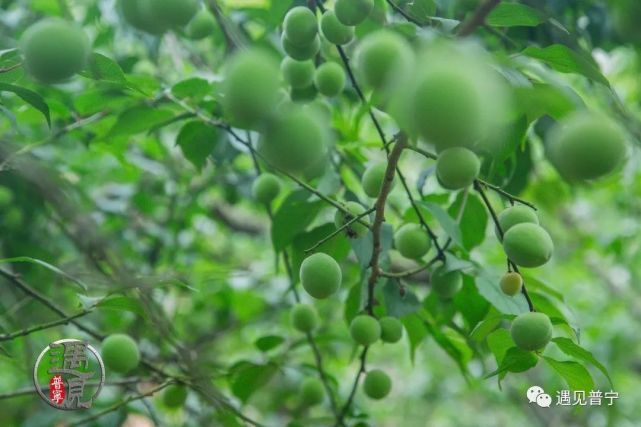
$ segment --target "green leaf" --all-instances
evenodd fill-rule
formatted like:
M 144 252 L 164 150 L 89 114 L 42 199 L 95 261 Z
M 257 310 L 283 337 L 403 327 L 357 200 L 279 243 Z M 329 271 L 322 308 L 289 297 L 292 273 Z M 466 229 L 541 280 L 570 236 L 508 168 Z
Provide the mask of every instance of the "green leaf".
M 104 81 L 125 85 L 128 83 L 124 73 L 120 66 L 115 61 L 110 58 L 96 52 L 94 52 L 90 57 L 90 59 L 86 69 L 80 72 L 79 74 L 85 77 L 95 80 Z
M 456 244 L 464 248 L 464 247 L 461 235 L 461 231 L 458 225 L 452 217 L 440 206 L 434 203 L 418 201 L 417 203 L 424 207 L 436 218 L 439 223 Z
M 134 135 L 146 131 L 150 128 L 171 118 L 174 114 L 171 110 L 142 105 L 133 107 L 121 113 L 118 117 L 116 122 L 110 129 L 105 137 L 107 139 L 122 136 Z
M 46 120 L 49 127 L 51 127 L 50 109 L 48 105 L 42 97 L 37 93 L 22 87 L 16 86 L 11 84 L 5 83 L 0 82 L 0 91 L 4 91 L 11 92 L 15 94 L 34 108 L 43 114 Z
M 420 302 L 414 292 L 410 289 L 405 289 L 403 295 L 401 295 L 399 285 L 394 279 L 390 279 L 383 287 L 383 292 L 386 310 L 387 315 L 397 317 L 403 317 L 417 311 L 420 307 Z
M 527 371 L 538 364 L 538 358 L 535 353 L 523 350 L 517 347 L 512 347 L 507 349 L 498 369 L 485 376 L 485 378 L 489 378 L 493 376 L 507 372 L 515 372 L 515 373 Z
M 112 297 L 101 301 L 97 304 L 98 308 L 124 311 L 128 311 L 136 314 L 146 319 L 148 316 L 146 311 L 139 300 L 130 297 L 124 296 L 119 296 L 117 297 Z
M 576 362 L 570 361 L 559 361 L 549 357 L 544 356 L 545 361 L 566 381 L 571 390 L 578 390 L 589 391 L 594 389 L 594 382 L 588 370 L 582 365 Z
M 522 54 L 539 60 L 556 70 L 562 73 L 576 73 L 609 87 L 609 82 L 603 75 L 594 61 L 590 58 L 588 59 L 567 47 L 559 44 L 554 44 L 544 48 L 534 47 L 529 47 L 522 51 Z
M 270 335 L 259 338 L 255 341 L 254 345 L 262 352 L 266 352 L 275 348 L 276 348 L 286 341 L 283 337 L 274 335 Z
M 183 126 L 178 135 L 176 141 L 176 145 L 180 146 L 184 156 L 200 171 L 205 166 L 207 159 L 213 152 L 218 142 L 220 135 L 218 130 L 200 121 L 190 121 Z
M 30 263 L 38 265 L 43 267 L 71 281 L 76 284 L 85 291 L 87 291 L 88 287 L 84 282 L 65 272 L 57 267 L 42 260 L 30 257 L 22 256 L 24 257 L 16 257 L 10 258 L 0 259 L 0 263 Z
M 207 80 L 200 78 L 191 78 L 182 81 L 174 85 L 171 90 L 173 95 L 179 98 L 200 97 L 208 94 L 211 90 L 210 84 Z
M 552 340 L 562 352 L 577 359 L 590 363 L 600 370 L 607 378 L 612 387 L 612 380 L 605 366 L 598 361 L 593 355 L 592 353 L 576 344 L 570 338 L 558 337 L 552 339 Z
M 244 403 L 248 401 L 252 394 L 267 384 L 277 371 L 277 367 L 272 364 L 267 364 L 261 365 L 248 362 L 242 362 L 234 368 L 231 387 L 233 394 L 237 397 Z
M 303 189 L 292 193 L 285 199 L 274 215 L 271 233 L 272 241 L 275 250 L 279 252 L 286 248 L 294 239 L 298 234 L 305 230 L 318 214 L 323 205 L 322 201 L 309 201 L 309 193 Z
M 463 375 L 463 376 L 467 378 L 468 372 L 465 357 L 457 345 L 439 328 L 426 310 L 421 310 L 419 314 L 429 334 L 433 337 L 435 341 L 456 363 Z
M 464 248 L 470 250 L 482 243 L 485 238 L 488 218 L 488 216 L 484 205 L 478 197 L 478 196 L 461 192 L 453 204 L 448 210 L 450 217 L 455 218 L 460 209 L 462 203 L 465 199 L 465 206 L 459 225 L 462 241 Z
M 503 316 L 494 314 L 478 323 L 475 327 L 470 334 L 470 338 L 477 342 L 481 342 L 488 338 L 491 333 L 497 330 L 503 319 Z
M 525 297 L 521 294 L 513 297 L 505 295 L 501 290 L 499 286 L 500 278 L 493 276 L 486 272 L 483 272 L 476 277 L 475 283 L 480 294 L 501 313 L 517 315 L 528 311 L 528 306 Z
M 545 19 L 537 10 L 525 5 L 516 3 L 500 3 L 487 17 L 486 22 L 488 25 L 496 27 L 511 27 L 520 26 L 533 27 L 545 22 Z
M 521 86 L 513 88 L 517 104 L 523 113 L 527 115 L 527 119 L 530 123 L 544 115 L 548 115 L 558 120 L 583 105 L 582 100 L 571 89 L 561 88 L 547 84 L 535 83 L 531 86 Z
M 404 317 L 400 319 L 403 324 L 407 333 L 410 346 L 410 359 L 413 364 L 415 360 L 415 351 L 428 333 L 424 323 L 417 313 L 415 313 Z

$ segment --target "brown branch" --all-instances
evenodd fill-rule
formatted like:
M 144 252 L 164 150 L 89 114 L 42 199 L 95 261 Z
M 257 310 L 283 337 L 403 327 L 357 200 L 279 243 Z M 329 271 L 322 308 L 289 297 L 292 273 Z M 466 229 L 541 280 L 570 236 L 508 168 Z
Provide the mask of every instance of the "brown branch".
M 361 353 L 359 360 L 359 368 L 355 377 L 350 393 L 346 402 L 341 410 L 340 414 L 337 418 L 336 426 L 342 425 L 345 416 L 352 404 L 360 381 L 361 376 L 366 372 L 366 363 L 369 346 L 366 346 Z
M 6 73 L 18 68 L 19 68 L 23 65 L 22 61 L 7 67 L 1 68 L 0 69 L 0 74 Z
M 502 0 L 486 0 L 478 7 L 470 18 L 461 23 L 457 31 L 457 37 L 466 37 L 472 34 L 478 27 L 483 25 L 487 17 L 492 11 Z
M 18 337 L 25 336 L 30 334 L 57 326 L 70 323 L 73 320 L 92 312 L 92 309 L 87 309 L 80 312 L 70 316 L 54 321 L 46 323 L 23 329 L 23 330 L 8 334 L 0 334 L 0 342 L 8 341 Z
M 305 250 L 305 253 L 311 252 L 315 250 L 322 245 L 343 231 L 362 218 L 368 215 L 373 212 L 377 208 L 373 207 L 364 212 L 352 218 L 336 230 L 330 234 L 326 237 L 319 241 L 311 247 Z

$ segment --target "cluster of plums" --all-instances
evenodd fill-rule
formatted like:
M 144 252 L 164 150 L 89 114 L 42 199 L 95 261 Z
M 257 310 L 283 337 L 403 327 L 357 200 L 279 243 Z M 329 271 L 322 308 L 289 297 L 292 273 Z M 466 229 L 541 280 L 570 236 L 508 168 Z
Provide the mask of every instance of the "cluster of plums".
M 193 39 L 202 39 L 212 34 L 216 26 L 215 18 L 207 10 L 203 9 L 199 0 L 119 0 L 119 6 L 120 10 L 126 21 L 136 29 L 155 35 L 160 35 L 170 30 L 184 30 L 186 35 Z

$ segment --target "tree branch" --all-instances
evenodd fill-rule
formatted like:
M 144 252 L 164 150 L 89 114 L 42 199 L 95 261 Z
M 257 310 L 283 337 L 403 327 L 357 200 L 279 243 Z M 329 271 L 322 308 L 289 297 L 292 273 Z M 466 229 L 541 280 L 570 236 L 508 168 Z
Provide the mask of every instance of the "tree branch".
M 28 328 L 23 329 L 23 330 L 8 334 L 0 334 L 0 342 L 8 341 L 18 337 L 29 335 L 29 334 L 61 325 L 70 323 L 73 320 L 92 312 L 92 309 L 88 309 L 62 319 L 38 325 Z
M 457 31 L 457 37 L 466 37 L 472 34 L 478 27 L 483 25 L 487 17 L 491 12 L 502 0 L 485 0 L 475 11 L 472 16 L 461 24 L 460 25 Z
M 305 254 L 313 251 L 349 227 L 360 219 L 368 215 L 373 212 L 377 208 L 373 207 L 364 212 L 352 218 L 343 225 L 326 237 L 321 240 L 311 247 L 305 250 Z

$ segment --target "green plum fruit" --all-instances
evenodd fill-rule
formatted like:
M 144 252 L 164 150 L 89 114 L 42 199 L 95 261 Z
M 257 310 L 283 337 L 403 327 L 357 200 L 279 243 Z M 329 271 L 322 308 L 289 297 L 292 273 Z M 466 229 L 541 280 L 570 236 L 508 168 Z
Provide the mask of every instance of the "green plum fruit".
M 226 70 L 222 86 L 224 95 L 223 104 L 225 110 L 231 121 L 235 126 L 247 128 L 254 128 L 265 120 L 271 113 L 278 99 L 280 74 L 278 65 L 270 55 L 260 50 L 250 49 L 241 52 L 232 57 Z
M 601 178 L 613 172 L 624 160 L 627 150 L 626 136 L 621 126 L 611 119 L 598 113 L 581 111 L 572 114 L 561 121 L 550 131 L 546 146 L 546 153 L 548 158 L 562 176 L 569 181 L 586 181 Z
M 381 338 L 383 342 L 391 343 L 395 343 L 399 341 L 402 337 L 403 331 L 403 327 L 401 322 L 396 318 L 387 316 L 380 319 L 379 323 L 381 327 Z
M 253 198 L 257 201 L 264 204 L 269 204 L 277 197 L 281 190 L 281 183 L 279 178 L 272 174 L 268 173 L 263 173 L 253 182 L 252 190 Z
M 309 333 L 317 328 L 319 321 L 318 315 L 313 306 L 305 304 L 298 304 L 293 307 L 291 314 L 291 322 L 295 329 L 304 333 Z
M 106 367 L 116 372 L 124 374 L 129 372 L 137 367 L 140 361 L 140 355 L 137 343 L 128 335 L 124 334 L 112 334 L 105 338 L 102 344 L 101 356 Z
M 363 174 L 362 179 L 362 184 L 364 192 L 370 197 L 374 198 L 378 197 L 384 181 L 387 168 L 387 162 L 381 162 L 373 165 L 367 168 Z
M 462 287 L 462 276 L 459 270 L 450 271 L 446 271 L 445 266 L 440 266 L 432 273 L 431 280 L 432 290 L 442 299 L 451 299 Z
M 327 9 L 321 19 L 321 26 L 320 26 L 322 34 L 330 43 L 337 45 L 345 45 L 352 41 L 354 37 L 354 28 L 351 26 L 347 26 L 340 22 L 333 11 Z
M 281 72 L 286 83 L 287 83 L 294 88 L 305 88 L 313 84 L 314 78 L 315 66 L 311 60 L 299 61 L 293 59 L 289 57 L 285 57 L 281 64 Z
M 517 346 L 522 349 L 528 351 L 533 351 L 542 350 L 548 344 L 551 339 L 553 330 L 552 324 L 549 317 L 543 313 L 535 312 L 529 312 L 518 315 L 513 321 L 510 332 L 513 339 Z
M 31 76 L 44 83 L 57 83 L 68 79 L 83 69 L 87 64 L 90 52 L 90 45 L 89 40 L 83 30 L 75 24 L 59 18 L 45 18 L 28 28 L 22 36 L 20 43 L 26 69 Z
M 313 42 L 318 33 L 318 23 L 315 15 L 309 8 L 302 6 L 298 6 L 289 10 L 285 17 L 283 27 L 284 28 L 283 32 L 288 41 L 298 46 L 306 46 Z
M 150 3 L 151 0 L 119 0 L 118 6 L 123 16 L 127 22 L 135 28 L 154 35 L 160 35 L 169 29 L 164 24 L 160 23 L 154 15 Z
M 300 392 L 300 396 L 303 403 L 307 406 L 313 406 L 322 403 L 325 397 L 325 390 L 322 382 L 319 378 L 309 377 L 304 379 L 301 385 Z
M 197 40 L 203 39 L 213 34 L 217 27 L 217 23 L 214 16 L 208 11 L 203 9 L 198 12 L 189 23 L 186 28 L 186 34 L 190 39 Z
M 319 66 L 314 75 L 314 82 L 316 87 L 320 93 L 328 97 L 333 97 L 339 95 L 343 90 L 345 86 L 346 80 L 345 72 L 339 64 L 332 62 L 327 62 Z
M 169 408 L 178 408 L 183 406 L 187 398 L 188 392 L 187 388 L 183 385 L 179 384 L 173 384 L 166 387 L 163 391 L 162 398 L 163 404 Z
M 274 165 L 289 172 L 301 172 L 305 170 L 321 158 L 325 157 L 328 147 L 327 134 L 320 121 L 319 116 L 312 111 L 299 105 L 290 105 L 266 123 L 259 144 L 259 151 Z
M 381 370 L 375 369 L 367 372 L 363 384 L 363 388 L 366 395 L 371 398 L 377 400 L 382 399 L 388 395 L 392 387 L 392 382 L 389 376 Z
M 306 258 L 302 263 L 300 269 L 300 278 L 303 288 L 313 297 L 317 299 L 324 299 L 334 294 L 340 287 L 342 279 L 342 272 L 338 263 L 329 255 L 322 253 L 316 253 Z
M 509 272 L 502 276 L 500 283 L 500 287 L 503 293 L 510 296 L 514 296 L 520 293 L 522 289 L 523 284 L 523 280 L 522 276 L 518 273 L 514 272 Z
M 474 152 L 464 147 L 453 147 L 442 151 L 438 157 L 436 165 L 436 173 L 438 180 L 442 187 L 449 190 L 461 190 L 471 185 L 478 176 L 480 171 L 480 161 Z
M 430 236 L 423 230 L 419 224 L 405 224 L 396 231 L 394 238 L 394 244 L 396 248 L 401 254 L 403 256 L 410 259 L 420 259 L 428 252 L 431 246 Z
M 147 3 L 143 2 L 143 12 L 155 18 L 159 23 L 167 28 L 181 28 L 186 26 L 196 14 L 200 8 L 200 4 L 198 0 L 147 0 Z
M 519 266 L 532 268 L 541 266 L 548 262 L 552 255 L 554 248 L 553 242 L 550 236 L 541 226 L 531 223 L 522 223 L 514 226 L 504 235 L 503 245 L 505 252 L 510 260 Z
M 364 82 L 370 87 L 377 89 L 387 89 L 392 81 L 410 62 L 413 55 L 412 51 L 408 43 L 403 37 L 396 33 L 389 30 L 380 30 L 366 36 L 359 44 L 356 54 L 356 62 L 357 68 Z
M 364 214 L 366 210 L 362 205 L 356 202 L 351 201 L 346 203 L 345 204 L 345 208 L 349 213 L 337 209 L 334 219 L 335 224 L 337 228 L 341 228 L 347 223 L 360 215 Z M 357 221 L 351 223 L 349 227 L 347 227 L 347 235 L 351 238 L 357 238 L 362 236 L 367 232 L 368 228 L 363 224 Z M 362 219 L 366 221 L 366 218 Z
M 338 20 L 344 25 L 349 26 L 355 26 L 363 22 L 371 13 L 374 7 L 374 0 L 336 0 L 334 11 Z
M 320 38 L 318 35 L 310 42 L 304 45 L 297 45 L 293 43 L 283 34 L 281 40 L 283 48 L 287 54 L 294 59 L 301 61 L 309 60 L 315 57 L 318 53 L 320 49 Z
M 352 321 L 350 325 L 350 334 L 353 340 L 357 343 L 364 346 L 368 346 L 379 340 L 381 336 L 381 327 L 376 318 L 368 315 L 357 315 Z
M 539 220 L 536 211 L 529 207 L 524 205 L 514 205 L 502 211 L 498 215 L 498 222 L 503 233 L 504 234 L 515 225 L 522 223 L 528 223 L 539 224 Z M 494 230 L 498 238 L 502 241 L 498 228 Z

